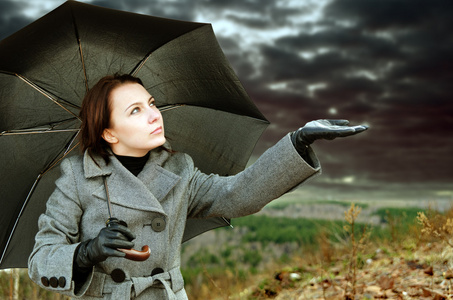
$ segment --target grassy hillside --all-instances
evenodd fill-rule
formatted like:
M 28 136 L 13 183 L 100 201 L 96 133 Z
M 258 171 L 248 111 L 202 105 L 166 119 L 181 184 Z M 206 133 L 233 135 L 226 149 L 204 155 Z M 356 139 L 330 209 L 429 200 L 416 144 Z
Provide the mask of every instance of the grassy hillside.
M 234 229 L 222 228 L 207 233 L 183 245 L 182 260 L 182 270 L 189 299 L 299 299 L 303 295 L 314 295 L 310 299 L 345 299 L 353 294 L 376 298 L 384 292 L 389 296 L 403 299 L 404 291 L 396 287 L 400 283 L 391 275 L 398 270 L 420 270 L 422 278 L 418 283 L 422 287 L 443 289 L 438 285 L 445 279 L 444 273 L 449 270 L 445 252 L 445 240 L 449 233 L 440 233 L 452 214 L 450 210 L 443 213 L 417 207 L 371 205 L 365 202 L 352 206 L 356 211 L 351 211 L 351 203 L 335 201 L 303 201 L 298 203 L 292 200 L 274 204 L 256 215 L 233 220 Z M 15 289 L 19 299 L 69 299 L 63 296 L 42 290 L 29 280 L 25 270 L 14 272 L 0 272 L 0 299 L 10 299 Z M 417 214 L 423 211 L 427 217 L 424 227 L 417 223 Z M 422 272 L 430 267 L 434 269 L 432 277 Z M 432 281 L 431 285 L 426 286 L 423 276 Z M 430 234 L 424 237 L 428 227 L 432 227 Z M 370 286 L 377 291 L 372 292 L 366 289 Z M 308 212 L 313 218 L 302 217 Z M 394 283 L 383 284 L 385 280 Z M 392 284 L 392 288 L 382 289 Z M 439 232 L 434 234 L 436 227 Z
M 340 207 L 343 220 L 330 220 L 280 217 L 273 217 L 266 214 L 249 216 L 239 219 L 233 220 L 234 230 L 227 228 L 215 230 L 207 244 L 199 244 L 197 250 L 189 251 L 191 244 L 185 246 L 183 256 L 188 258 L 182 269 L 190 299 L 226 299 L 233 297 L 232 299 L 250 299 L 236 296 L 234 291 L 247 289 L 253 279 L 267 275 L 272 278 L 281 266 L 291 266 L 294 260 L 311 260 L 323 258 L 328 264 L 333 262 L 335 254 L 341 253 L 340 249 L 347 248 L 351 240 L 351 233 L 345 230 L 345 226 L 350 226 L 345 218 L 348 207 L 342 203 L 333 203 Z M 398 208 L 391 207 L 374 209 L 371 214 L 379 220 L 378 224 L 355 223 L 354 237 L 357 241 L 366 231 L 368 243 L 392 243 L 399 246 L 408 242 L 406 237 L 417 233 L 416 217 L 418 212 L 424 210 L 419 208 Z M 280 210 L 286 209 L 284 205 L 280 205 L 275 209 Z M 215 297 L 211 293 L 213 289 L 217 291 Z M 368 205 L 354 206 L 359 209 Z M 332 205 L 332 202 L 326 201 L 325 205 Z M 300 272 L 302 277 L 307 272 Z M 362 265 L 365 258 L 361 256 Z M 294 205 L 287 202 L 287 206 Z

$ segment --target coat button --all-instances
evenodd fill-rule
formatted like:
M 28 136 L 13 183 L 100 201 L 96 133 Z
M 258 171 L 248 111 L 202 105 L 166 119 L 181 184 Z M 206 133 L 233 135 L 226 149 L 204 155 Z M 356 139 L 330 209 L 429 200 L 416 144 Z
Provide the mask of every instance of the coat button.
M 49 279 L 46 277 L 41 277 L 41 282 L 43 286 L 48 287 L 49 287 Z
M 152 229 L 156 232 L 160 232 L 164 230 L 166 226 L 165 218 L 157 217 L 152 220 L 151 225 Z
M 65 276 L 64 278 L 63 276 L 58 279 L 58 284 L 60 288 L 64 288 L 66 284 L 66 281 Z
M 158 267 L 159 268 L 154 268 L 151 273 L 151 277 L 152 276 L 165 272 L 164 271 L 163 269 Z
M 122 283 L 125 279 L 125 274 L 123 270 L 119 269 L 114 269 L 110 275 L 111 275 L 113 281 L 117 283 Z
M 51 287 L 56 288 L 58 287 L 58 279 L 55 277 L 51 277 L 49 281 Z

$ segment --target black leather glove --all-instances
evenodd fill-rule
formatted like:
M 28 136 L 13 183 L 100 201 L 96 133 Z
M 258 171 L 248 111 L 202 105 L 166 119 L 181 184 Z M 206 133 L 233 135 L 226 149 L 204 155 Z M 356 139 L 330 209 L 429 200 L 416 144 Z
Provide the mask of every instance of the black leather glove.
M 347 126 L 350 122 L 346 120 L 323 120 L 325 119 L 308 122 L 302 127 L 295 131 L 291 135 L 291 139 L 297 151 L 302 155 L 306 153 L 308 146 L 318 139 L 325 139 L 330 140 L 334 139 L 338 137 L 344 137 L 356 134 L 365 131 L 369 127 L 364 125 L 354 126 Z
M 134 244 L 131 240 L 135 239 L 135 235 L 125 226 L 122 225 L 117 222 L 111 222 L 108 226 L 101 229 L 97 237 L 93 239 L 81 243 L 75 255 L 75 266 L 79 272 L 87 271 L 90 269 L 96 264 L 105 260 L 110 256 L 119 257 L 124 257 L 126 254 L 116 249 L 118 248 L 129 249 L 133 248 Z

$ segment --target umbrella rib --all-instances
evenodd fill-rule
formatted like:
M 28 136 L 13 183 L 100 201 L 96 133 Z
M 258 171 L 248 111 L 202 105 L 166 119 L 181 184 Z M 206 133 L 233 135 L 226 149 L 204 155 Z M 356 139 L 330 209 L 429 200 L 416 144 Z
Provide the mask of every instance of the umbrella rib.
M 31 195 L 35 189 L 38 182 L 41 179 L 42 175 L 43 174 L 39 174 L 33 185 L 28 194 L 17 217 L 13 227 L 6 243 L 1 257 L 0 259 L 0 263 L 3 262 L 6 252 L 11 241 L 14 233 L 19 222 L 19 220 L 31 196 Z
M 175 109 L 186 106 L 191 107 L 195 107 L 208 109 L 217 110 L 214 108 L 208 107 L 195 105 L 193 104 L 170 104 L 168 105 L 158 106 L 158 110 L 159 108 L 160 112 L 163 112 Z M 246 115 L 242 115 L 242 116 L 251 118 L 264 123 L 269 124 L 269 121 L 265 119 L 261 119 L 256 117 Z M 237 113 L 220 110 L 221 111 L 225 113 L 228 113 L 238 115 Z
M 82 45 L 78 30 L 78 28 L 75 16 L 74 17 L 74 12 L 72 6 L 71 8 L 71 13 L 72 21 L 74 25 L 74 30 L 78 45 L 80 57 L 82 65 L 83 73 L 85 81 L 86 92 L 87 90 L 87 93 L 89 89 L 88 85 L 88 81 L 86 71 L 85 63 L 82 49 Z
M 79 51 L 81 59 L 82 66 L 85 82 L 86 91 L 88 92 L 89 88 L 88 85 L 88 81 L 86 71 L 85 63 L 83 54 L 81 41 L 80 38 L 77 38 L 77 40 L 79 47 Z
M 234 227 L 228 219 L 224 217 L 220 217 L 232 228 L 234 228 Z
M 75 114 L 69 110 L 56 100 L 53 96 L 37 85 L 28 79 L 23 76 L 19 74 L 15 73 L 15 77 L 16 76 L 23 81 L 36 90 L 47 98 L 49 99 L 57 105 L 59 106 L 66 111 L 80 120 L 80 118 Z
M 53 162 L 52 163 L 41 175 L 42 176 L 44 175 L 52 169 L 61 161 L 66 157 L 67 157 L 69 153 L 75 149 L 80 143 L 81 142 L 76 143 L 73 147 L 69 149 L 69 148 L 72 144 L 74 140 L 75 139 L 73 139 L 68 147 L 62 156 Z
M 72 151 L 79 145 L 79 142 L 69 149 L 75 139 L 77 135 L 77 133 L 72 140 L 69 146 L 66 150 L 62 157 L 59 158 L 52 163 L 46 170 L 39 174 L 28 194 L 17 217 L 13 227 L 4 248 L 2 255 L 0 259 L 0 265 L 3 260 L 6 254 L 9 245 L 12 239 L 12 237 L 16 229 L 19 222 L 19 220 L 23 213 L 28 203 L 31 196 L 35 189 L 37 184 L 42 177 L 49 171 L 52 169 L 63 159 Z
M 66 149 L 65 153 L 64 151 L 64 156 L 62 157 L 64 157 L 70 152 L 78 145 L 80 144 L 80 142 L 76 144 L 73 148 L 70 149 L 71 146 L 79 134 L 80 132 L 80 130 L 78 130 L 77 135 L 76 133 L 70 143 Z
M 185 104 L 171 104 L 169 105 L 159 106 L 158 108 L 160 112 L 162 112 L 174 109 L 181 107 L 186 106 Z
M 152 51 L 148 53 L 143 59 L 130 73 L 130 75 L 135 76 L 137 76 L 136 75 L 144 65 L 153 53 Z M 179 37 L 182 35 L 188 34 L 188 33 L 198 29 L 199 27 L 195 28 L 190 30 L 190 31 L 183 33 L 182 34 L 177 37 Z M 203 24 L 203 26 L 208 25 L 210 24 Z M 159 46 L 162 47 L 163 45 Z
M 136 76 L 136 75 L 144 65 L 148 59 L 149 59 L 152 54 L 152 52 L 150 52 L 150 53 L 146 55 L 144 59 L 132 70 L 131 74 L 132 76 Z
M 48 124 L 45 124 L 49 127 L 37 127 L 20 129 L 12 130 L 6 130 L 2 132 L 0 132 L 0 136 L 7 135 L 13 135 L 34 134 L 48 133 L 63 132 L 72 132 L 81 130 L 78 128 L 76 128 L 55 129 L 59 126 L 74 121 L 74 119 L 66 119 L 68 120 L 63 120 L 61 121 Z
M 12 130 L 0 132 L 0 136 L 20 135 L 31 134 L 55 133 L 68 132 L 77 132 L 81 129 L 72 128 L 74 129 L 56 129 L 42 128 L 39 128 L 35 129 L 30 129 L 16 130 Z

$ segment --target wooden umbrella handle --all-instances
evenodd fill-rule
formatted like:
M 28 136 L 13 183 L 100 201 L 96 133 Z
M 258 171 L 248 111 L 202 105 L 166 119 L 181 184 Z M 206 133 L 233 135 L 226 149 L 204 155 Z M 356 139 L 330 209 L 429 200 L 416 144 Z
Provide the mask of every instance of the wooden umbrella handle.
M 133 249 L 128 249 L 120 248 L 116 249 L 126 254 L 125 258 L 130 260 L 137 261 L 144 261 L 148 259 L 150 255 L 151 251 L 149 247 L 150 246 L 144 245 L 146 246 L 143 246 L 141 251 Z M 113 224 L 119 224 L 123 226 L 127 227 L 127 223 L 123 221 L 116 218 L 111 217 L 107 220 L 106 224 L 108 228 L 109 227 Z M 110 205 L 109 206 L 109 215 L 111 211 Z M 108 191 L 107 189 L 107 184 L 106 187 L 106 191 Z
M 150 246 L 144 245 L 146 246 L 143 246 L 141 251 L 133 249 L 117 249 L 120 251 L 126 254 L 125 258 L 130 260 L 137 261 L 144 261 L 149 258 L 151 251 L 149 247 Z

